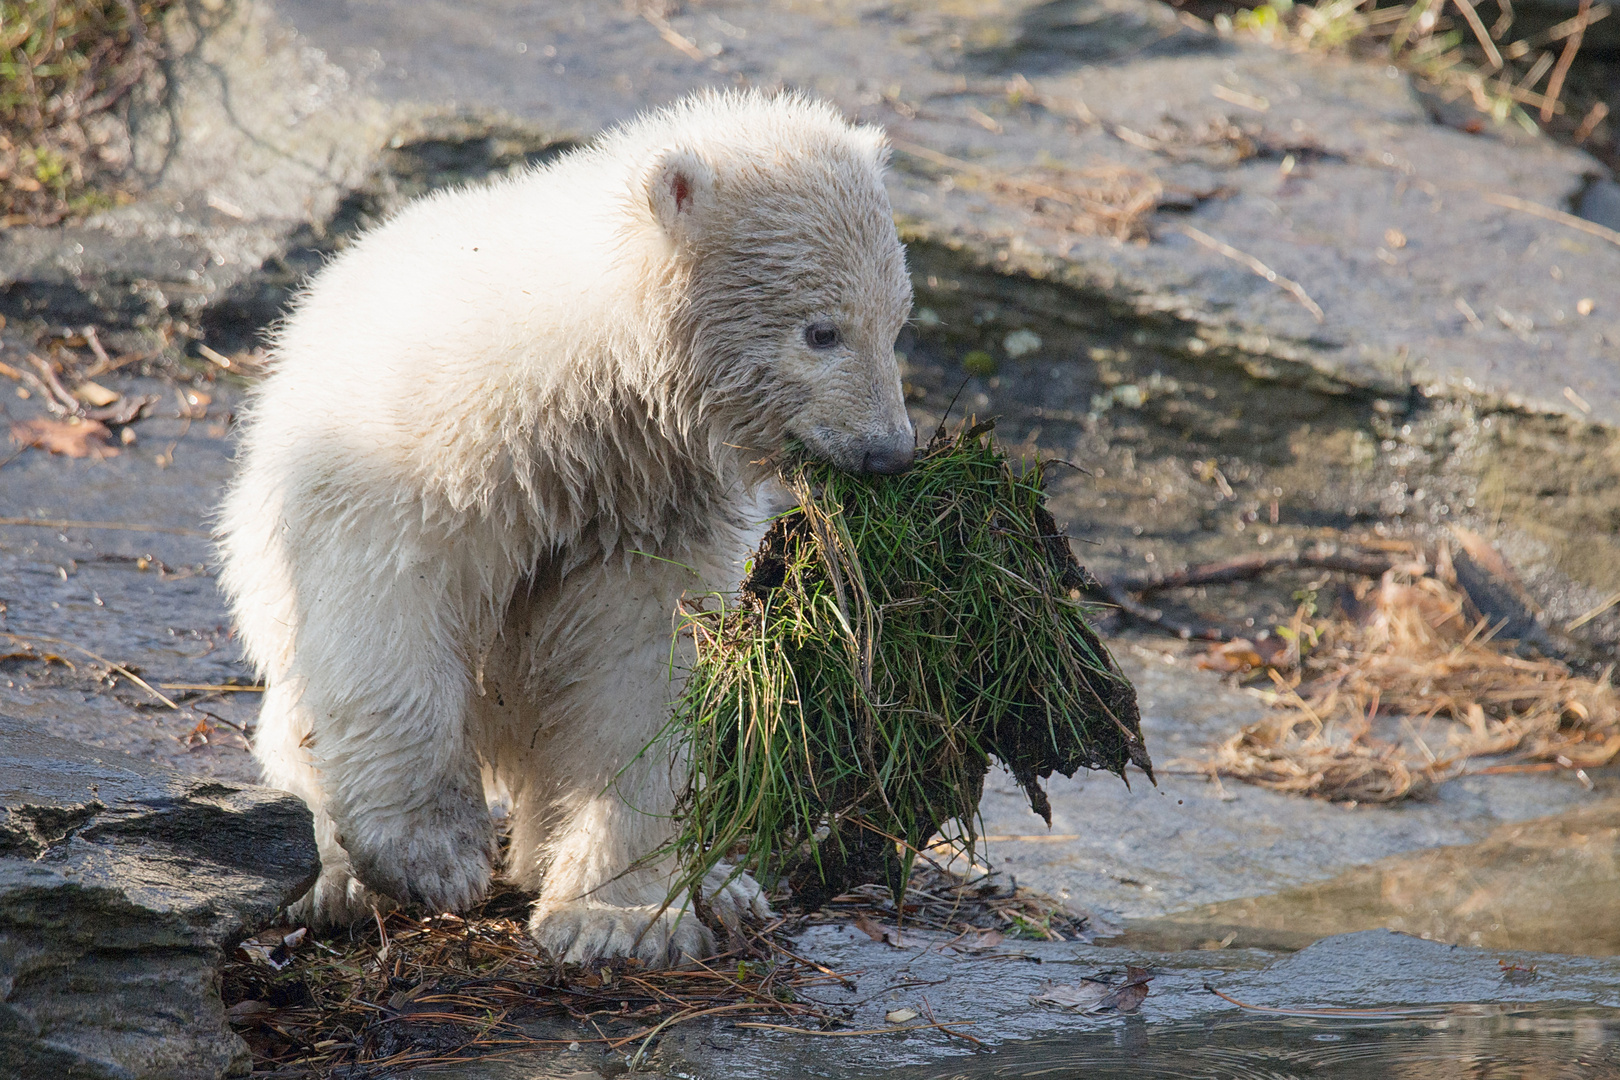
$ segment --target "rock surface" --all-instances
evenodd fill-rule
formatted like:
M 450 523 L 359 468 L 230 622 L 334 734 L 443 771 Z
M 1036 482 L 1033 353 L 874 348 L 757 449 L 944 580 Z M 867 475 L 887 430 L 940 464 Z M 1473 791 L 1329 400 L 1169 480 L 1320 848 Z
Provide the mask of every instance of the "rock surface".
M 247 1073 L 247 1048 L 226 1026 L 216 970 L 224 948 L 307 888 L 319 868 L 308 810 L 287 794 L 186 776 L 131 758 L 36 734 L 12 720 L 0 717 L 0 1074 L 25 1080 L 91 1077 L 191 1080 Z

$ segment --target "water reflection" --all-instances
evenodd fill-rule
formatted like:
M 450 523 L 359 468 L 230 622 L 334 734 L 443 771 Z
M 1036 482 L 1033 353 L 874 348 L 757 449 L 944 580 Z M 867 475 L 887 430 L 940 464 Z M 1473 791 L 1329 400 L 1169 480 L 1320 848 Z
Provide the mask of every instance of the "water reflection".
M 1386 927 L 1433 940 L 1485 947 L 1595 956 L 1620 955 L 1620 799 L 1610 798 L 1573 812 L 1502 826 L 1478 844 L 1431 849 L 1387 858 L 1327 881 L 1270 895 L 1212 904 L 1164 918 L 1133 923 L 1127 934 L 1108 943 L 1163 950 L 1218 944 L 1295 949 L 1332 934 Z
M 1448 1015 L 1438 1019 L 1353 1022 L 1220 1016 L 1201 1022 L 1149 1024 L 1135 1017 L 1106 1032 L 998 1047 L 994 1054 L 959 1061 L 943 1068 L 889 1071 L 884 1075 L 909 1080 L 969 1080 L 1088 1077 L 1223 1080 L 1455 1080 L 1462 1078 L 1500 1080 L 1620 1077 L 1620 1015 L 1608 1009 Z

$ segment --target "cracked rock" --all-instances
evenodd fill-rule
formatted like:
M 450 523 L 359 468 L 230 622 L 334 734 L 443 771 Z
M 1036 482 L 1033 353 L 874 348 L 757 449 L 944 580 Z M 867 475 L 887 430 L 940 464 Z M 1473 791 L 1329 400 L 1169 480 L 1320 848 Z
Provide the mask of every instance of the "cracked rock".
M 309 811 L 297 798 L 283 793 L 184 775 L 119 754 L 33 733 L 14 720 L 0 717 L 0 1075 L 26 1080 L 54 1080 L 67 1076 L 184 1080 L 246 1074 L 251 1066 L 245 1044 L 227 1028 L 216 969 L 227 947 L 309 886 L 319 868 Z

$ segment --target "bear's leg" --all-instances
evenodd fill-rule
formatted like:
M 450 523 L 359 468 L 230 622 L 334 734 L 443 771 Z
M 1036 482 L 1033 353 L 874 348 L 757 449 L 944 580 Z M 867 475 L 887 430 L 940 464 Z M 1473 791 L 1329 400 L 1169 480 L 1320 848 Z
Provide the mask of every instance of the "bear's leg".
M 264 784 L 299 796 L 311 808 L 321 867 L 318 879 L 309 891 L 287 909 L 291 918 L 317 926 L 344 925 L 369 916 L 374 907 L 386 910 L 392 903 L 366 889 L 352 874 L 348 854 L 341 845 L 306 742 L 310 729 L 307 717 L 300 711 L 296 693 L 285 682 L 266 689 L 253 740 L 254 754 L 260 765 Z
M 713 954 L 713 937 L 692 909 L 689 895 L 672 889 L 678 867 L 672 859 L 649 857 L 669 839 L 668 799 L 662 799 L 662 813 L 646 804 L 659 787 L 668 788 L 667 762 L 660 768 L 637 762 L 620 777 L 620 790 L 588 796 L 570 819 L 560 825 L 549 844 L 550 858 L 530 924 L 531 935 L 548 954 L 566 962 L 589 962 L 603 957 L 634 956 L 650 966 L 661 967 Z M 745 873 L 731 879 L 731 867 L 719 866 L 705 878 L 702 897 L 720 922 L 735 927 L 743 917 L 765 918 L 770 912 L 760 887 Z M 639 797 L 623 790 L 624 784 L 640 787 Z
M 475 684 L 473 666 L 487 591 L 499 591 L 484 568 L 500 565 L 498 554 L 474 530 L 455 537 L 453 543 L 402 527 L 391 515 L 362 513 L 358 506 L 340 524 L 291 530 L 288 560 L 302 605 L 294 653 L 283 681 L 298 689 L 300 709 L 309 719 L 308 749 L 320 798 L 311 805 L 329 816 L 354 878 L 377 893 L 436 912 L 465 910 L 485 894 L 493 868 L 494 835 L 468 715 Z
M 683 591 L 704 591 L 686 570 L 652 560 L 638 560 L 629 570 L 601 567 L 576 572 L 525 616 L 508 623 L 508 634 L 524 625 L 525 706 L 509 715 L 505 750 L 492 754 L 513 777 L 512 875 L 520 882 L 541 889 L 529 927 L 536 941 L 553 957 L 574 963 L 612 956 L 633 956 L 660 967 L 709 953 L 714 943 L 683 892 L 671 893 L 678 867 L 670 857 L 652 857 L 672 837 L 671 812 L 684 776 L 665 743 L 653 742 L 668 721 L 680 684 L 670 678 L 676 606 Z M 721 888 L 726 872 L 713 876 L 703 898 L 722 921 L 769 913 L 758 885 L 743 875 Z M 690 659 L 677 654 L 674 667 L 685 668 Z

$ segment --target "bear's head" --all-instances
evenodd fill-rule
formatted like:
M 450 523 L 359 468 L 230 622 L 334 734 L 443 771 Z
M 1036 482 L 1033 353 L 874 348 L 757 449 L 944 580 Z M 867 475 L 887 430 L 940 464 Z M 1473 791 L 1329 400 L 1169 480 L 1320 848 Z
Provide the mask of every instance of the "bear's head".
M 724 428 L 724 438 L 760 459 L 795 439 L 810 452 L 848 471 L 899 472 L 910 466 L 916 437 L 907 413 L 893 345 L 912 307 L 911 284 L 882 179 L 888 148 L 879 129 L 848 124 L 829 106 L 797 95 L 711 94 L 692 98 L 664 114 L 672 123 L 644 178 L 647 203 L 671 259 L 687 378 L 701 389 L 702 408 Z

